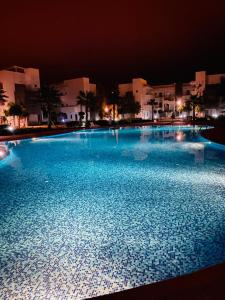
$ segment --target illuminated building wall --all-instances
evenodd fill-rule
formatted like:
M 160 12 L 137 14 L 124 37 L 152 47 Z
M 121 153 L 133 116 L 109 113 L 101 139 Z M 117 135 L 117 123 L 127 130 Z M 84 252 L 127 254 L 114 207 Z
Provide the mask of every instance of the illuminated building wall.
M 77 103 L 78 100 L 77 97 L 78 96 L 80 91 L 88 92 L 90 91 L 96 94 L 96 85 L 91 83 L 90 82 L 89 78 L 78 78 L 74 79 L 69 79 L 57 84 L 55 84 L 56 88 L 64 95 L 61 98 L 62 102 L 62 106 L 59 110 L 65 115 L 64 120 L 65 122 L 72 121 L 78 121 L 79 119 L 79 114 L 77 114 L 81 111 L 81 107 Z M 82 111 L 85 112 L 85 107 L 82 107 Z
M 138 118 L 149 119 L 151 115 L 151 109 L 150 105 L 147 104 L 148 102 L 152 97 L 151 92 L 151 88 L 148 84 L 147 81 L 141 78 L 134 78 L 131 83 L 121 84 L 119 84 L 119 88 L 120 96 L 124 97 L 127 92 L 132 92 L 135 99 L 135 100 L 139 102 L 141 106 L 141 112 L 137 115 L 135 116 Z
M 27 89 L 32 90 L 36 90 L 40 88 L 40 78 L 38 69 L 30 68 L 25 68 L 14 66 L 7 69 L 0 71 L 0 82 L 2 87 L 5 92 L 5 95 L 8 97 L 6 102 L 4 105 L 0 105 L 0 117 L 4 117 L 4 110 L 8 109 L 8 104 L 11 102 L 21 104 L 25 104 L 25 93 Z M 29 116 L 36 118 L 35 116 Z

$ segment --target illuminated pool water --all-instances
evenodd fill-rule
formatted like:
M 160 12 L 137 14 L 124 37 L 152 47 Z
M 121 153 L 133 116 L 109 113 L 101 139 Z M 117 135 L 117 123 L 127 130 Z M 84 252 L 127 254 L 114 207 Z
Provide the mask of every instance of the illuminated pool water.
M 0 299 L 76 299 L 92 297 L 143 285 L 188 273 L 225 261 L 225 147 L 210 143 L 199 137 L 198 130 L 191 127 L 145 127 L 116 130 L 81 131 L 55 137 L 42 138 L 17 142 L 9 142 L 7 146 L 11 153 L 0 162 Z

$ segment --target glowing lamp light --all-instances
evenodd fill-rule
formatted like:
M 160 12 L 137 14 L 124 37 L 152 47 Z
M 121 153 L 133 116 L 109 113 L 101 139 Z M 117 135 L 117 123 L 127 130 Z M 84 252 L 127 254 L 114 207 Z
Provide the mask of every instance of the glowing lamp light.
M 12 126 L 8 126 L 7 129 L 11 132 L 13 132 L 15 130 Z
M 215 114 L 212 114 L 213 119 L 214 118 L 218 118 L 218 114 L 217 113 L 213 113 Z
M 179 98 L 179 100 L 177 100 L 177 104 L 179 107 L 182 103 L 182 102 Z
M 107 107 L 106 106 L 104 110 L 107 114 L 109 112 L 109 108 Z

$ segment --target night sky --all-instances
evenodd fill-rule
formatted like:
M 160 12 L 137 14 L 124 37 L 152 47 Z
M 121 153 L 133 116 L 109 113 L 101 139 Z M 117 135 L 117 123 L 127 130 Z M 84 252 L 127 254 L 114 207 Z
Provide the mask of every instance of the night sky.
M 134 77 L 144 77 L 151 83 L 183 81 L 192 79 L 196 70 L 205 69 L 212 73 L 225 72 L 225 1 L 195 1 L 169 0 L 165 1 L 99 0 L 58 0 L 33 1 L 29 0 L 6 0 L 1 2 L 1 11 L 0 24 L 1 32 L 0 55 L 0 67 L 2 68 L 14 65 L 40 67 L 42 79 L 52 82 L 73 77 L 88 76 L 94 81 L 109 85 L 115 82 L 125 82 Z

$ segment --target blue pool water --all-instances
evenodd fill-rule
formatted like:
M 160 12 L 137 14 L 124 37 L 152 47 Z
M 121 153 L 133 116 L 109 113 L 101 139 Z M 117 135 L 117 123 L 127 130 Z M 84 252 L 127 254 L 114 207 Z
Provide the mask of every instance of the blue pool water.
M 12 142 L 1 146 L 9 148 L 9 155 L 0 162 L 0 299 L 82 299 L 123 290 L 167 279 L 191 272 L 225 261 L 225 147 L 210 143 L 199 136 L 198 129 L 190 127 L 145 127 L 114 130 L 99 130 L 81 131 L 59 136 Z

